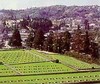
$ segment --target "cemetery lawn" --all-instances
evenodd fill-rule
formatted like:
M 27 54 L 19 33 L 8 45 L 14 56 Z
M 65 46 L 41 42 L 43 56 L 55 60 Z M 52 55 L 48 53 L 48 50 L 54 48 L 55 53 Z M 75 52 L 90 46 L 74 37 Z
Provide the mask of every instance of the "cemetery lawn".
M 100 65 L 94 64 L 90 64 L 76 59 L 72 57 L 59 54 L 36 50 L 32 49 L 34 50 L 15 50 L 9 51 L 11 50 L 5 51 L 0 51 L 0 84 L 18 84 L 16 83 L 23 84 L 30 84 L 28 83 L 37 84 L 55 84 L 74 83 L 91 82 L 100 82 Z M 59 60 L 59 63 L 56 63 L 56 60 Z

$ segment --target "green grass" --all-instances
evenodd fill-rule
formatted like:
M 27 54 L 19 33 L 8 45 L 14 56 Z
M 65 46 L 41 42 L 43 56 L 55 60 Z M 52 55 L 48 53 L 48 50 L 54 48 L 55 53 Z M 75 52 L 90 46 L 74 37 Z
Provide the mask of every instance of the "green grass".
M 58 64 L 49 62 L 46 62 L 42 63 L 35 63 L 27 64 L 13 65 L 8 65 L 10 66 L 10 70 L 8 66 L 8 68 L 4 66 L 5 65 L 0 66 L 0 76 L 16 75 L 19 75 L 17 74 L 19 71 L 20 75 L 24 75 L 37 74 L 44 74 L 57 73 L 61 73 L 65 72 L 63 73 L 68 72 L 72 72 L 76 71 L 72 69 L 61 64 Z
M 59 74 L 49 75 L 45 75 L 31 76 L 23 76 L 9 77 L 0 77 L 0 83 L 5 84 L 14 84 L 12 83 L 16 84 L 14 83 L 23 84 L 31 84 L 29 83 L 36 84 L 56 84 L 71 83 L 75 83 L 87 81 L 87 82 L 90 81 L 100 81 L 100 72 L 90 72 L 92 73 L 89 72 L 87 73 L 81 73 L 67 74 Z
M 3 65 L 0 65 L 0 76 L 11 75 L 15 75 L 16 73 L 14 71 Z
M 45 59 L 38 57 L 35 55 L 21 50 L 19 51 L 20 50 L 16 51 L 18 50 L 14 51 L 1 51 L 0 54 L 0 61 L 8 64 L 14 64 L 23 63 L 36 62 L 40 62 L 45 61 Z
M 59 59 L 60 61 L 61 62 L 66 65 L 70 65 L 75 67 L 79 69 L 83 69 L 95 67 L 93 68 L 100 68 L 100 65 L 94 64 L 90 64 L 79 60 L 69 56 L 59 54 L 55 53 L 57 54 L 49 54 L 41 53 L 36 50 L 32 50 L 32 52 L 38 55 L 40 55 L 47 58 L 52 60 L 53 59 Z
M 30 64 L 16 65 L 11 66 L 17 70 L 17 71 L 21 72 L 21 73 L 26 75 L 27 74 L 43 74 L 56 73 L 68 72 L 72 72 L 76 71 L 72 69 L 61 64 L 53 63 L 49 62 L 46 62 L 42 63 L 34 63 Z
M 80 72 L 75 69 L 75 68 L 80 69 L 92 68 L 92 67 L 96 68 L 100 68 L 100 66 L 95 64 L 91 64 L 84 62 L 81 61 L 69 56 L 62 55 L 55 53 L 49 54 L 37 51 L 37 50 L 14 50 L 10 51 L 0 51 L 0 62 L 1 62 L 5 65 L 0 65 L 0 84 L 56 84 L 69 83 L 73 83 L 93 81 L 100 81 L 100 73 L 99 71 L 91 72 L 92 71 L 84 72 Z M 52 60 L 56 60 L 54 59 L 59 59 L 60 61 L 60 63 L 54 63 L 50 61 Z

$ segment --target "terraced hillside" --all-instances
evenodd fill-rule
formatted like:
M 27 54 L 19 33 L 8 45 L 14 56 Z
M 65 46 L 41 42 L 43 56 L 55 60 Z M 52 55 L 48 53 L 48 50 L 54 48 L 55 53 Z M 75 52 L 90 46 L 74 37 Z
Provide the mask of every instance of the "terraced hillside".
M 0 51 L 0 84 L 57 84 L 74 83 L 91 82 L 100 82 L 100 66 L 95 64 L 89 64 L 78 60 L 69 56 L 59 55 L 61 54 L 47 52 L 43 51 L 33 50 L 14 50 L 12 51 Z M 55 63 L 55 61 L 53 61 L 57 59 L 61 62 L 58 63 Z

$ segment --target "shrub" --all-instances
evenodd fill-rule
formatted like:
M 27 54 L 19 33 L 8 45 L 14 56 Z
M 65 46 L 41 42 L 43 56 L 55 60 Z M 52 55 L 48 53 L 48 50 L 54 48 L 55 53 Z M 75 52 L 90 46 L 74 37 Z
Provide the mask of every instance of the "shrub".
M 3 65 L 2 61 L 1 63 L 0 61 L 0 65 Z
M 57 58 L 56 60 L 52 60 L 52 62 L 59 63 L 59 60 Z

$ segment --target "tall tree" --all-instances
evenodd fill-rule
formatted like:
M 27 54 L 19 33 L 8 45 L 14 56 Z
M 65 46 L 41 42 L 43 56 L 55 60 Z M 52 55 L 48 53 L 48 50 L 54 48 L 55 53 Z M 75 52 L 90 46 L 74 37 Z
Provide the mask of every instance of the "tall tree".
M 26 40 L 26 46 L 28 47 L 32 47 L 33 42 L 34 38 L 33 34 L 30 33 L 28 36 L 28 38 Z
M 34 47 L 37 48 L 42 48 L 44 40 L 45 36 L 44 38 L 44 33 L 42 29 L 39 28 L 36 32 L 35 35 L 33 43 L 34 43 Z
M 29 15 L 28 14 L 27 20 L 30 21 L 31 20 Z
M 47 38 L 46 41 L 46 47 L 48 51 L 52 52 L 53 50 L 53 32 L 52 31 L 48 32 L 50 33 Z
M 90 41 L 88 31 L 86 31 L 86 32 L 83 45 L 84 45 L 84 51 L 85 53 L 89 53 L 90 49 L 89 47 L 90 45 Z
M 70 43 L 71 39 L 70 41 L 71 37 L 71 34 L 67 31 L 64 32 L 63 40 L 62 49 L 66 51 L 69 51 L 70 49 Z
M 57 53 L 61 53 L 62 40 L 62 38 L 60 34 L 59 34 L 55 35 L 55 36 L 53 40 L 53 51 Z
M 92 57 L 97 58 L 99 58 L 99 53 L 98 49 L 99 47 L 97 43 L 91 42 L 91 51 Z
M 21 40 L 22 42 L 21 37 L 19 30 L 16 28 L 15 28 L 12 36 L 9 42 L 9 45 L 16 47 L 21 47 L 22 45 Z
M 27 29 L 27 27 L 29 24 L 28 20 L 23 18 L 23 21 L 20 22 L 20 26 L 23 28 Z
M 88 30 L 90 29 L 89 25 L 89 21 L 87 19 L 84 21 L 85 29 Z
M 82 41 L 82 36 L 81 38 L 82 34 L 81 36 L 82 33 L 80 29 L 78 28 L 74 33 L 74 35 L 72 37 L 72 49 L 78 52 L 80 52 L 82 48 L 82 44 L 83 46 Z

